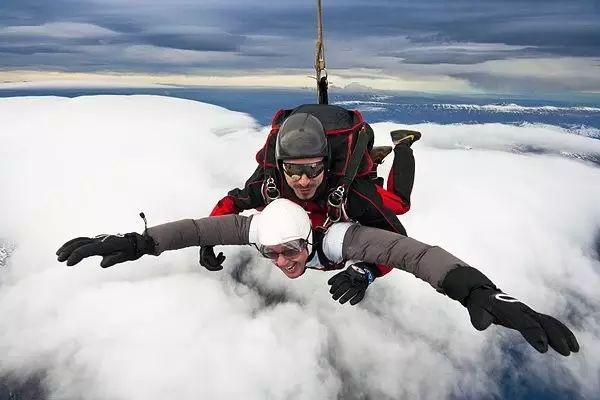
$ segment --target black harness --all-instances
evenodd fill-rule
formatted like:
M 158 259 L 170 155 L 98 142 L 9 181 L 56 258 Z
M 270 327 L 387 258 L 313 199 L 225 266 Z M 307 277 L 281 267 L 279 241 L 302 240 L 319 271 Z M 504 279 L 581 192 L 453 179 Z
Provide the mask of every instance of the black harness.
M 363 126 L 358 133 L 357 142 L 353 150 L 346 170 L 344 176 L 340 179 L 338 187 L 329 193 L 327 204 L 327 219 L 322 227 L 327 228 L 333 223 L 338 222 L 345 222 L 350 220 L 346 211 L 346 202 L 349 189 L 358 171 L 363 157 L 363 153 L 367 148 L 370 138 L 366 130 L 366 125 Z
M 328 258 L 325 254 L 323 248 L 323 240 L 327 229 L 323 227 L 313 228 L 313 237 L 312 250 L 309 256 L 309 260 L 313 259 L 313 257 L 317 257 L 320 264 L 323 268 L 317 268 L 320 270 L 332 270 L 339 269 L 343 267 L 344 263 L 335 263 Z

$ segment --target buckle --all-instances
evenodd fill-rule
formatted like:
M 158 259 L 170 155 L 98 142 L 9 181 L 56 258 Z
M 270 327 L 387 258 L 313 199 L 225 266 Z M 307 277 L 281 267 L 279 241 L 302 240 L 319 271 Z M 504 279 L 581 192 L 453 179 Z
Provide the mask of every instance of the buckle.
M 338 186 L 334 191 L 329 194 L 328 199 L 328 205 L 335 208 L 341 208 L 344 202 L 345 198 L 345 188 L 342 186 Z
M 273 177 L 268 177 L 264 183 L 263 184 L 263 192 L 266 202 L 268 203 L 279 198 L 280 197 L 280 193 L 275 183 L 275 181 Z
M 339 222 L 342 218 L 346 218 L 345 205 L 345 190 L 344 186 L 340 185 L 333 191 L 329 194 L 328 199 L 327 219 L 324 225 L 328 226 L 333 223 Z

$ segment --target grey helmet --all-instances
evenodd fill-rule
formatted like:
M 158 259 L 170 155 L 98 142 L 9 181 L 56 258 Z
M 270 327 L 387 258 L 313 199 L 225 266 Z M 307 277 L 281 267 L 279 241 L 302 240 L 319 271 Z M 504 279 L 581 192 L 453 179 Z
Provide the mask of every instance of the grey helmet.
M 283 160 L 303 158 L 312 158 L 321 157 L 328 158 L 329 152 L 326 134 L 323 126 L 319 119 L 312 115 L 307 113 L 296 113 L 289 116 L 282 124 L 277 135 L 275 154 L 276 160 L 278 164 Z

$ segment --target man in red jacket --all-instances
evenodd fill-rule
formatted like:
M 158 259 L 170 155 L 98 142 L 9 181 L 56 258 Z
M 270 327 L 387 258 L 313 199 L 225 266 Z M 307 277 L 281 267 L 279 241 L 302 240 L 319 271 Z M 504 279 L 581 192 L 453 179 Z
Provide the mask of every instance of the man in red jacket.
M 328 195 L 335 189 L 340 177 L 331 171 L 332 159 L 337 155 L 332 153 L 323 123 L 303 106 L 284 120 L 277 134 L 275 148 L 275 159 L 277 166 L 275 178 L 279 181 L 278 193 L 281 198 L 286 198 L 298 204 L 308 212 L 314 227 L 324 226 L 328 214 Z M 356 177 L 350 186 L 346 198 L 344 217 L 358 222 L 363 225 L 374 227 L 406 235 L 406 231 L 396 216 L 407 212 L 410 207 L 410 195 L 413 187 L 415 162 L 410 146 L 421 137 L 420 132 L 400 130 L 391 133 L 393 143 L 394 161 L 388 177 L 387 190 L 382 187 L 382 179 L 376 177 L 376 167 L 393 148 L 373 148 L 371 154 L 374 162 L 372 173 L 367 176 Z M 265 194 L 266 184 L 265 168 L 259 166 L 242 189 L 237 188 L 230 191 L 227 196 L 220 200 L 212 211 L 211 216 L 235 214 L 248 209 L 263 209 L 270 200 Z M 225 257 L 221 252 L 217 257 L 211 246 L 205 246 L 200 249 L 200 264 L 212 271 L 220 270 Z M 375 276 L 381 276 L 389 272 L 392 268 L 382 265 L 372 265 L 372 271 Z M 372 136 L 372 129 L 366 124 L 367 129 Z M 335 107 L 334 106 L 309 106 L 311 107 Z

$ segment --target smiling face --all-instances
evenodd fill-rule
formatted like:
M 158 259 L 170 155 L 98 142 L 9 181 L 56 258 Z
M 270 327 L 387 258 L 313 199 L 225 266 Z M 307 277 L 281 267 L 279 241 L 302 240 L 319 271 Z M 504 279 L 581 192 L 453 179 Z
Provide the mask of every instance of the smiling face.
M 262 246 L 259 250 L 264 257 L 269 258 L 289 279 L 294 279 L 300 276 L 305 272 L 306 266 L 306 262 L 309 256 L 306 240 L 300 239 L 281 244 L 268 246 Z
M 314 197 L 317 190 L 323 181 L 325 173 L 323 171 L 316 176 L 312 178 L 303 173 L 298 179 L 298 176 L 290 176 L 286 171 L 285 166 L 284 168 L 283 174 L 287 183 L 292 189 L 297 198 L 301 200 L 308 200 Z M 305 165 L 323 162 L 323 157 L 317 157 L 315 158 L 309 158 L 285 160 L 285 164 Z
M 260 214 L 252 216 L 250 232 L 251 239 L 262 256 L 271 260 L 288 278 L 295 279 L 304 273 L 312 246 L 312 228 L 308 213 L 301 207 L 290 200 L 280 198 L 269 203 Z
M 305 272 L 306 268 L 306 262 L 309 256 L 308 252 L 305 248 L 303 251 L 294 256 L 289 257 L 279 253 L 275 259 L 272 259 L 273 262 L 288 278 L 293 279 L 300 277 Z

